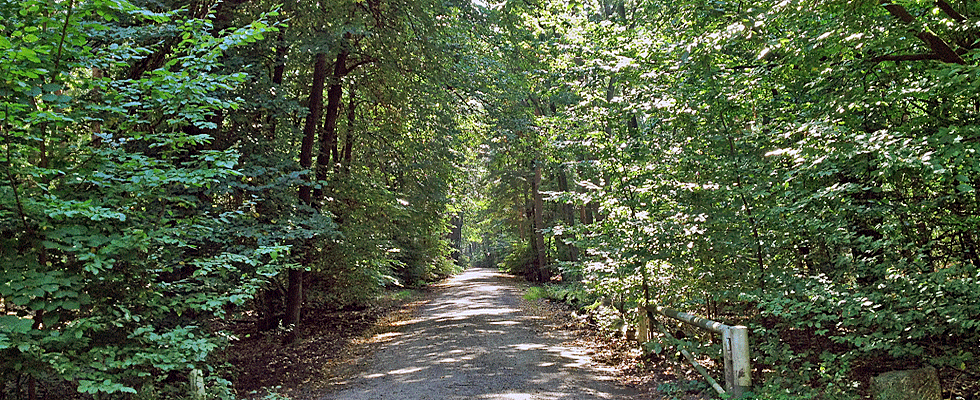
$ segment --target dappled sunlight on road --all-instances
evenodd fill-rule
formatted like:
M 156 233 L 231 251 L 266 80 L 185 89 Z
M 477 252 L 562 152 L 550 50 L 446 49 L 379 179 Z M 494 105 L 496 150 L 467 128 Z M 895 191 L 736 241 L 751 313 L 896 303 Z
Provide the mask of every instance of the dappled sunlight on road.
M 519 291 L 505 276 L 487 269 L 472 269 L 443 284 L 442 293 L 424 307 L 421 317 L 404 323 L 399 334 L 386 333 L 370 370 L 355 381 L 352 386 L 327 398 L 346 399 L 448 399 L 452 398 L 505 399 L 583 399 L 628 398 L 624 389 L 596 377 L 589 357 L 584 350 L 563 345 L 561 339 L 537 332 L 536 318 L 524 314 L 520 308 Z

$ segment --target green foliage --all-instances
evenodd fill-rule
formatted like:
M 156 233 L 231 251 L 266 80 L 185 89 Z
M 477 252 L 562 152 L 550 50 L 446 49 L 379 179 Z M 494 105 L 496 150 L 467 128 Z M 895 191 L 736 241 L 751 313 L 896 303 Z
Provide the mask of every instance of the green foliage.
M 668 396 L 672 399 L 681 399 L 686 397 L 690 393 L 699 393 L 704 391 L 710 389 L 705 383 L 699 380 L 681 380 L 664 383 L 657 386 L 657 390 L 664 395 Z
M 225 339 L 202 324 L 249 300 L 266 279 L 277 274 L 289 249 L 277 243 L 245 244 L 228 235 L 227 225 L 247 218 L 242 205 L 215 207 L 210 200 L 229 196 L 222 186 L 239 178 L 235 151 L 205 149 L 209 135 L 188 133 L 193 128 L 209 128 L 211 115 L 238 106 L 236 99 L 222 95 L 246 80 L 243 73 L 216 73 L 224 49 L 258 41 L 270 28 L 260 21 L 212 37 L 210 21 L 173 12 L 155 13 L 126 2 L 55 2 L 27 1 L 0 5 L 4 25 L 0 68 L 8 79 L 0 85 L 0 133 L 3 139 L 0 259 L 0 295 L 4 312 L 0 334 L 0 373 L 55 377 L 74 382 L 81 393 L 136 393 L 138 389 L 164 384 L 154 378 L 207 366 Z M 150 65 L 153 54 L 163 57 L 159 65 Z M 163 41 L 179 37 L 164 47 Z
M 977 342 L 980 247 L 978 132 L 977 6 L 955 3 L 956 13 L 928 2 L 768 2 L 627 1 L 506 3 L 490 6 L 466 2 L 293 2 L 279 7 L 268 2 L 225 2 L 211 10 L 196 4 L 29 0 L 0 4 L 0 141 L 0 301 L 0 373 L 54 376 L 77 383 L 80 392 L 126 395 L 145 390 L 177 398 L 166 382 L 192 368 L 209 368 L 213 385 L 223 385 L 212 353 L 226 343 L 209 322 L 251 308 L 274 318 L 283 304 L 253 302 L 254 294 L 289 286 L 280 269 L 307 270 L 307 306 L 342 308 L 369 300 L 390 286 L 418 286 L 452 273 L 467 259 L 540 280 L 559 281 L 533 290 L 529 297 L 608 306 L 610 324 L 635 305 L 658 303 L 752 326 L 758 363 L 768 370 L 759 397 L 847 398 L 857 393 L 853 372 L 870 360 L 926 364 L 977 376 Z M 347 72 L 327 78 L 334 136 L 316 138 L 316 166 L 304 168 L 298 160 L 315 54 L 349 56 Z M 296 189 L 309 186 L 317 195 L 311 202 L 299 202 Z M 820 343 L 820 350 L 800 346 L 795 335 Z M 896 18 L 896 6 L 908 12 L 914 24 Z
M 538 286 L 531 286 L 527 291 L 522 297 L 526 300 L 532 301 L 542 299 L 550 299 L 548 296 L 548 292 L 545 288 Z
M 289 397 L 278 392 L 283 389 L 279 386 L 272 388 L 266 388 L 264 393 L 260 399 L 265 400 L 289 400 Z M 253 392 L 252 395 L 257 395 L 257 392 Z
M 500 266 L 502 270 L 515 275 L 524 276 L 529 272 L 532 267 L 533 260 L 533 256 L 531 248 L 527 242 L 517 242 L 512 244 L 510 249 L 504 250 L 505 258 Z
M 530 286 L 523 297 L 527 300 L 533 300 L 544 299 L 568 304 L 574 307 L 582 308 L 588 305 L 594 304 L 596 300 L 594 296 L 588 292 L 586 288 L 577 283 L 559 283 L 555 284 L 548 284 L 541 286 Z
M 979 14 L 975 5 L 955 4 L 955 13 L 929 2 L 869 3 L 743 2 L 605 2 L 573 4 L 548 0 L 534 6 L 513 4 L 486 13 L 507 32 L 493 61 L 519 72 L 486 79 L 508 94 L 494 104 L 486 157 L 490 218 L 511 222 L 506 233 L 488 223 L 484 244 L 503 236 L 507 243 L 526 236 L 523 164 L 547 158 L 556 172 L 542 184 L 551 198 L 546 231 L 554 240 L 553 254 L 563 254 L 563 245 L 578 248 L 581 260 L 562 259 L 563 276 L 579 278 L 592 293 L 620 304 L 656 303 L 696 312 L 718 302 L 725 320 L 752 325 L 758 363 L 774 372 L 761 377 L 760 399 L 792 395 L 817 398 L 852 398 L 862 389 L 855 378 L 886 365 L 866 366 L 870 360 L 931 365 L 976 376 L 975 352 L 957 344 L 977 342 L 977 289 L 978 246 L 977 148 L 977 30 L 970 24 Z M 512 268 L 528 257 L 527 247 L 511 246 L 504 255 Z M 962 56 L 962 63 L 942 55 L 940 41 Z M 902 23 L 896 7 L 908 12 L 914 23 Z M 558 170 L 571 182 L 563 186 Z M 537 135 L 522 135 L 530 126 Z

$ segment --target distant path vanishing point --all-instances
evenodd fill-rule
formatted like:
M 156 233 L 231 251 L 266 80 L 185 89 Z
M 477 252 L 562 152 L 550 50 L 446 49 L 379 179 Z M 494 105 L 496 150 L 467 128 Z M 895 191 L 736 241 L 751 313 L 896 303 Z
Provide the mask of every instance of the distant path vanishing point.
M 379 344 L 365 371 L 340 390 L 327 395 L 323 400 L 390 399 L 404 400 L 423 399 L 640 399 L 638 392 L 617 384 L 606 374 L 594 367 L 585 349 L 563 344 L 562 333 L 542 332 L 535 317 L 522 311 L 520 298 L 522 294 L 514 279 L 493 270 L 484 268 L 472 268 L 443 284 L 430 302 L 422 306 L 420 317 L 407 323 L 400 332 L 392 333 L 390 340 Z

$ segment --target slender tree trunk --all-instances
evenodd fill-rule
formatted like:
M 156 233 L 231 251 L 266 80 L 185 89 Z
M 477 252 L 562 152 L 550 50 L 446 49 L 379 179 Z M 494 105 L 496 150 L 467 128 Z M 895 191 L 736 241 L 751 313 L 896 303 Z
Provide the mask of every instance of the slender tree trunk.
M 348 51 L 343 51 L 336 56 L 331 84 L 327 92 L 326 113 L 323 132 L 320 137 L 316 171 L 317 181 L 325 181 L 333 163 L 338 161 L 337 138 L 337 123 L 343 94 L 342 83 L 342 78 L 350 72 L 347 68 Z M 318 189 L 315 197 L 322 197 L 322 191 Z
M 97 120 L 91 124 L 92 128 L 92 137 L 91 135 L 92 146 L 97 148 L 102 146 L 102 138 L 98 135 L 102 133 L 102 123 Z M 91 73 L 93 80 L 99 80 L 104 77 L 103 70 L 97 67 L 91 67 Z M 96 102 L 102 102 L 102 93 L 100 89 L 94 89 L 89 94 L 94 97 Z
M 313 167 L 313 149 L 317 134 L 317 128 L 322 117 L 323 107 L 323 93 L 325 81 L 326 58 L 326 54 L 320 53 L 316 55 L 308 105 L 309 112 L 306 119 L 304 127 L 304 135 L 300 155 L 300 166 L 308 170 Z M 313 199 L 311 195 L 311 184 L 301 185 L 299 191 L 299 197 L 302 202 L 308 205 L 313 205 Z M 307 181 L 311 178 L 307 173 Z
M 284 32 L 280 30 L 278 37 L 275 55 L 275 64 L 272 77 L 272 84 L 276 91 L 275 95 L 280 96 L 281 87 L 284 75 L 286 63 L 286 58 L 288 51 L 288 47 L 285 41 Z M 269 129 L 268 139 L 273 142 L 276 138 L 278 122 L 277 116 L 272 115 L 268 115 L 270 128 Z
M 266 288 L 261 292 L 260 297 L 262 306 L 261 311 L 261 316 L 257 323 L 256 327 L 261 333 L 277 327 L 279 322 L 277 317 L 278 311 L 282 309 L 283 305 L 282 300 L 282 292 L 276 288 Z
M 550 278 L 550 274 L 547 270 L 546 255 L 546 251 L 543 233 L 544 226 L 543 219 L 543 200 L 540 191 L 540 186 L 542 178 L 542 172 L 539 163 L 535 161 L 534 170 L 534 176 L 532 182 L 533 222 L 533 227 L 532 238 L 534 245 L 535 255 L 536 279 L 540 282 L 547 282 Z
M 585 228 L 592 230 L 588 226 L 594 223 L 594 216 L 591 211 L 592 210 L 590 202 L 588 202 L 579 207 L 579 222 L 587 227 Z M 589 176 L 588 172 L 585 166 L 589 160 L 584 157 L 578 157 L 577 162 L 576 174 L 580 176 Z M 578 193 L 587 193 L 589 189 L 587 189 L 579 185 L 575 185 L 575 191 Z
M 355 135 L 354 135 L 356 112 L 356 104 L 353 85 L 349 90 L 348 98 L 349 96 L 347 111 L 347 120 L 346 135 L 344 141 L 342 165 L 343 172 L 349 174 L 352 160 L 352 154 L 354 139 Z
M 533 224 L 533 213 L 530 196 L 532 188 L 529 186 L 527 191 L 523 191 L 523 207 L 518 212 L 518 237 L 522 240 L 527 239 L 526 230 L 528 224 Z M 529 242 L 533 245 L 533 241 Z
M 304 126 L 304 136 L 300 153 L 300 166 L 308 170 L 313 166 L 312 159 L 312 153 L 318 126 L 322 115 L 326 62 L 326 54 L 320 52 L 315 58 L 313 75 L 308 104 L 309 111 Z M 288 285 L 286 299 L 286 314 L 284 324 L 292 328 L 286 340 L 290 344 L 300 339 L 299 328 L 303 298 L 303 289 L 304 269 L 290 269 L 288 275 Z M 311 187 L 309 183 L 300 186 L 298 195 L 301 202 L 312 207 L 314 203 L 311 194 Z M 304 263 L 312 262 L 312 243 L 307 242 L 304 247 L 305 256 Z M 311 175 L 307 174 L 308 182 Z
M 282 292 L 277 289 L 272 289 L 263 289 L 261 295 L 263 307 L 260 319 L 257 323 L 257 330 L 262 331 L 268 331 L 278 326 L 278 310 L 283 309 Z M 286 63 L 286 56 L 288 52 L 288 47 L 285 41 L 284 33 L 281 29 L 277 38 L 277 45 L 275 53 L 275 64 L 271 80 L 275 91 L 274 95 L 278 97 L 282 95 L 280 90 L 282 86 Z M 270 143 L 275 141 L 278 128 L 278 116 L 270 112 L 265 118 L 268 127 L 267 138 Z M 268 196 L 269 190 L 264 190 L 265 195 L 257 207 L 259 214 L 267 214 L 261 210 L 270 210 L 271 201 Z M 265 222 L 272 219 L 264 215 L 260 221 Z
M 579 208 L 580 220 L 583 224 L 587 225 L 591 225 L 594 221 L 591 210 L 591 206 L 588 204 L 584 204 Z
M 575 214 L 574 205 L 566 203 L 561 205 L 562 215 L 563 221 L 567 228 L 572 228 L 575 224 Z M 564 192 L 568 192 L 569 190 L 567 170 L 563 168 L 558 171 L 558 181 L 559 191 Z M 566 254 L 566 261 L 577 262 L 578 250 L 576 246 L 572 244 L 563 244 Z M 561 235 L 560 239 L 565 239 L 567 235 Z M 563 240 L 559 243 L 564 243 Z
M 744 193 L 744 187 L 741 179 L 741 175 L 736 164 L 737 156 L 733 138 L 730 133 L 727 137 L 731 155 L 733 173 L 738 190 L 738 194 L 746 212 L 751 227 L 751 231 L 755 244 L 757 266 L 760 274 L 759 281 L 759 288 L 765 290 L 766 287 L 765 265 L 762 239 L 758 228 L 758 224 L 753 212 L 752 204 L 748 200 Z
M 452 229 L 450 235 L 450 240 L 453 246 L 452 257 L 457 265 L 460 263 L 462 251 L 462 236 L 463 216 L 462 212 L 457 212 L 452 219 Z
M 295 343 L 301 338 L 300 329 L 300 324 L 303 296 L 303 290 L 304 270 L 300 269 L 290 269 L 288 273 L 287 308 L 284 323 L 290 330 L 284 342 L 288 344 Z M 305 251 L 309 253 L 311 251 L 308 247 Z M 309 261 L 309 256 L 306 260 Z
M 615 76 L 609 76 L 608 82 L 605 95 L 607 103 L 607 107 L 612 107 L 609 105 L 615 97 L 617 92 L 617 80 Z M 604 130 L 608 138 L 612 132 L 612 123 L 613 119 L 611 117 L 606 119 Z

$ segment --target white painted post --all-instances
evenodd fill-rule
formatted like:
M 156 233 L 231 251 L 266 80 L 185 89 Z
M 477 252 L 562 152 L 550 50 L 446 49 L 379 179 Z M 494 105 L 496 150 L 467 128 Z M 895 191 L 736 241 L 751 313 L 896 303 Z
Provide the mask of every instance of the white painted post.
M 723 329 L 722 334 L 725 369 L 726 392 L 736 399 L 743 397 L 746 392 L 750 390 L 751 384 L 751 362 L 749 353 L 748 338 L 748 328 L 744 326 L 736 326 Z
M 722 335 L 726 388 L 725 392 L 735 399 L 741 398 L 751 389 L 751 361 L 748 342 L 748 328 L 744 326 L 731 326 L 665 307 L 651 306 L 650 311 L 717 333 Z
M 196 368 L 191 370 L 189 377 L 189 380 L 191 392 L 191 399 L 196 400 L 205 400 L 206 395 L 202 370 Z

